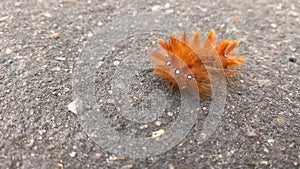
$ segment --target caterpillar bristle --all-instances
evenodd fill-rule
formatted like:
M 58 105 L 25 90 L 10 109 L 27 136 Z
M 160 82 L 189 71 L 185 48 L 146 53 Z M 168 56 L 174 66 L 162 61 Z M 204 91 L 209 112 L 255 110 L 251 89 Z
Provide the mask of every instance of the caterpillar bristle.
M 231 68 L 233 66 L 238 66 L 245 62 L 244 58 L 232 55 L 231 52 L 240 42 L 238 39 L 233 41 L 226 39 L 216 43 L 216 39 L 215 30 L 212 29 L 209 33 L 204 43 L 201 43 L 200 38 L 200 30 L 193 32 L 191 38 L 189 38 L 184 30 L 181 37 L 176 34 L 171 35 L 168 42 L 161 39 L 157 41 L 161 49 L 167 53 L 167 56 L 160 52 L 155 50 L 150 51 L 151 56 L 154 69 L 154 75 L 161 77 L 177 89 L 183 86 L 179 86 L 178 82 L 189 90 L 189 92 L 202 99 L 208 98 L 211 92 L 211 79 L 207 70 L 208 69 L 223 69 L 227 79 L 230 79 L 230 75 L 234 72 Z M 212 64 L 214 59 L 219 59 L 221 64 L 221 65 Z

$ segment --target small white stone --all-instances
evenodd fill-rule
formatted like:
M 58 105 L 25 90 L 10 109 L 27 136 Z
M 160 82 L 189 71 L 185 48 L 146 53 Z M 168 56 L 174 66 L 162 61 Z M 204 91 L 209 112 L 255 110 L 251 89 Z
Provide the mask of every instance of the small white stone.
M 31 138 L 28 143 L 28 144 L 25 145 L 28 147 L 32 147 L 33 146 L 35 141 L 33 140 L 35 139 Z
M 112 99 L 107 99 L 106 102 L 109 103 L 114 104 L 116 102 Z
M 276 28 L 277 26 L 277 24 L 273 23 L 272 22 L 271 27 Z
M 91 33 L 90 31 L 87 35 L 88 37 L 92 37 L 93 35 L 92 31 Z
M 113 64 L 116 65 L 116 66 L 120 64 L 120 61 L 114 61 Z
M 104 25 L 103 24 L 100 20 L 97 25 L 100 26 Z
M 133 168 L 133 165 L 129 164 L 129 165 L 122 166 L 121 169 L 129 169 Z
M 269 151 L 266 147 L 262 150 L 264 150 L 264 152 L 269 153 Z
M 156 120 L 155 125 L 160 126 L 161 125 L 161 121 L 157 121 Z
M 173 9 L 169 9 L 165 11 L 167 12 L 165 13 L 169 14 L 174 13 L 174 10 Z
M 74 152 L 72 152 L 69 154 L 71 158 L 74 158 L 76 156 L 76 152 L 72 151 Z
M 68 110 L 75 114 L 77 114 L 76 107 L 76 105 L 74 101 L 68 104 Z
M 259 86 L 264 86 L 265 85 L 267 86 L 272 83 L 271 82 L 269 79 L 259 79 L 258 82 Z
M 167 2 L 164 7 L 167 8 L 171 7 L 170 6 L 169 2 L 168 4 Z
M 97 65 L 97 69 L 98 68 L 101 66 L 103 65 L 101 64 L 105 63 L 103 61 L 99 61 Z
M 7 54 L 8 55 L 12 53 L 12 50 L 8 48 L 5 50 L 6 55 Z
M 160 11 L 162 9 L 161 6 L 157 5 L 154 6 L 150 9 L 154 12 Z
M 263 160 L 263 161 L 260 162 L 260 164 L 264 165 L 268 165 L 268 161 Z
M 140 129 L 143 129 L 148 128 L 148 125 L 146 124 L 141 126 L 140 125 Z
M 50 13 L 46 12 L 45 14 L 44 12 L 44 16 L 49 17 L 47 18 L 52 18 L 52 15 Z
M 42 135 L 46 133 L 46 130 L 44 129 L 42 130 L 41 131 L 40 129 L 39 134 Z
M 172 112 L 168 112 L 167 115 L 169 116 L 173 116 L 173 113 Z
M 21 2 L 16 2 L 13 4 L 17 7 L 19 7 L 21 4 Z
M 109 161 L 113 161 L 117 160 L 117 157 L 113 155 L 111 157 L 110 155 L 108 159 Z
M 9 19 L 9 16 L 5 16 L 0 18 L 0 22 L 7 21 L 5 20 Z
M 167 165 L 169 166 L 169 169 L 175 169 L 174 165 L 172 164 Z
M 164 129 L 160 129 L 160 130 L 153 132 L 152 135 L 153 138 L 158 137 L 164 134 L 165 132 L 165 130 Z

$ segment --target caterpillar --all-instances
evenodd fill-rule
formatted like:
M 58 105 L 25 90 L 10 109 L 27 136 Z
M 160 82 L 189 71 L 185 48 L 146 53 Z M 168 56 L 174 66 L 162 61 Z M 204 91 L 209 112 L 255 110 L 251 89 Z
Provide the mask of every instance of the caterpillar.
M 154 76 L 158 76 L 170 83 L 173 88 L 179 89 L 178 81 L 182 82 L 190 93 L 197 96 L 199 98 L 207 98 L 211 92 L 211 80 L 207 68 L 207 64 L 210 59 L 220 59 L 221 67 L 215 67 L 217 69 L 223 69 L 226 77 L 229 81 L 231 75 L 234 71 L 232 67 L 240 65 L 245 62 L 245 58 L 244 58 L 231 54 L 232 50 L 241 42 L 238 39 L 233 41 L 226 39 L 216 43 L 216 39 L 215 30 L 212 29 L 208 34 L 206 40 L 202 44 L 200 38 L 200 29 L 193 33 L 190 39 L 184 30 L 181 37 L 177 34 L 172 34 L 169 39 L 169 41 L 165 41 L 161 39 L 157 41 L 162 52 L 155 50 L 150 51 L 151 58 L 154 70 L 153 72 Z M 214 68 L 215 65 L 210 65 L 210 68 Z

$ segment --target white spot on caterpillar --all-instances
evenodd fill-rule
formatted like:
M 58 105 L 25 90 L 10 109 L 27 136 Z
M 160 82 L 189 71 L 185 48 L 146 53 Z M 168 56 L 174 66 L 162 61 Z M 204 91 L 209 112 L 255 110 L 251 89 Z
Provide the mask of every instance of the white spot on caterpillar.
M 167 62 L 166 63 L 167 66 L 171 66 L 171 62 L 169 61 Z
M 180 69 L 176 69 L 175 72 L 176 76 L 177 75 L 181 74 L 181 70 Z
M 190 74 L 188 74 L 187 77 L 187 79 L 192 80 L 190 79 L 194 79 L 194 77 Z

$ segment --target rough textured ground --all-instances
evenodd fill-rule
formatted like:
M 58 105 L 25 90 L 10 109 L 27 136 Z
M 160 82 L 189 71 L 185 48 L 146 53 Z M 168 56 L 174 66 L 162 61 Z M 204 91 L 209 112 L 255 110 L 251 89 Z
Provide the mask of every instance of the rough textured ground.
M 210 2 L 171 0 L 163 3 L 153 0 L 145 2 L 137 1 L 108 1 L 42 0 L 14 1 L 2 0 L 0 6 L 0 168 L 162 168 L 178 169 L 191 168 L 300 168 L 300 97 L 300 69 L 299 65 L 300 59 L 299 53 L 300 39 L 300 5 L 297 0 L 293 0 L 221 1 Z M 72 74 L 75 62 L 80 60 L 80 54 L 93 36 L 96 29 L 112 22 L 122 16 L 135 13 L 156 11 L 171 14 L 185 19 L 202 29 L 203 36 L 212 28 L 216 29 L 218 36 L 224 38 L 240 39 L 239 53 L 247 59 L 247 63 L 243 67 L 240 74 L 229 87 L 226 105 L 222 120 L 214 135 L 204 144 L 196 144 L 194 135 L 197 135 L 197 129 L 193 129 L 190 134 L 183 142 L 166 153 L 145 159 L 121 159 L 109 152 L 104 151 L 100 145 L 96 145 L 85 133 L 77 120 L 77 116 L 68 110 L 67 106 L 72 100 Z M 134 124 L 130 123 L 120 128 L 129 132 L 131 128 L 139 129 L 142 124 Z M 56 40 L 49 37 L 56 32 L 61 32 L 60 37 Z M 113 61 L 104 61 L 110 68 Z M 140 49 L 134 45 L 140 42 L 134 42 L 131 47 L 135 49 Z M 108 111 L 110 107 L 106 106 L 103 111 Z

